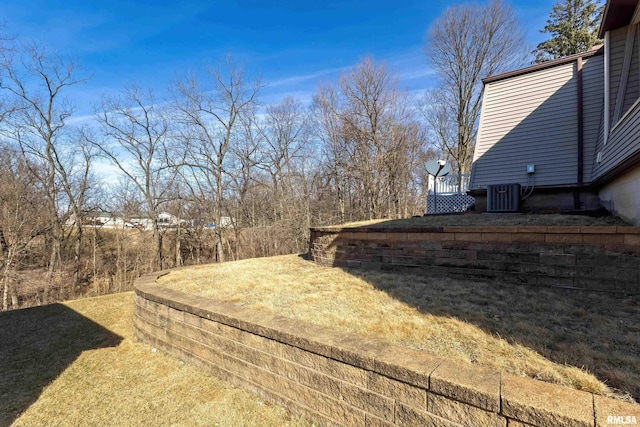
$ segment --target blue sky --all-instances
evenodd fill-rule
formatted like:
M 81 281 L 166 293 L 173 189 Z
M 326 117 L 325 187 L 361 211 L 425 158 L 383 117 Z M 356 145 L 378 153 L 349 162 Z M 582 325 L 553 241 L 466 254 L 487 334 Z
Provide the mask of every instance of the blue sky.
M 371 55 L 377 60 L 385 60 L 400 77 L 400 85 L 408 90 L 419 91 L 432 85 L 433 79 L 423 53 L 424 37 L 429 26 L 451 2 L 438 2 L 423 0 L 379 1 L 332 0 L 312 1 L 250 0 L 235 1 L 144 1 L 4 0 L 0 12 L 0 22 L 5 22 L 9 33 L 18 35 L 22 40 L 37 41 L 49 49 L 73 56 L 77 63 L 94 76 L 89 82 L 73 89 L 73 97 L 80 115 L 91 113 L 101 94 L 120 90 L 127 84 L 136 83 L 153 89 L 162 97 L 171 81 L 189 71 L 202 71 L 206 65 L 217 65 L 229 52 L 244 64 L 249 74 L 260 75 L 266 85 L 262 102 L 274 102 L 289 93 L 307 102 L 319 83 L 335 81 L 340 71 L 354 65 L 362 56 Z M 528 1 L 518 0 L 511 3 L 524 26 L 527 39 L 532 48 L 548 36 L 538 31 L 544 26 L 555 0 Z

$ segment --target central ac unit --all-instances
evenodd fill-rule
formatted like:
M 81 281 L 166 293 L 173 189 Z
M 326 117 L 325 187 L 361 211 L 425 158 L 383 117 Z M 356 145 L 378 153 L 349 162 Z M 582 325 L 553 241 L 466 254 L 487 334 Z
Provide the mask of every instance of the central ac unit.
M 487 212 L 520 212 L 520 196 L 521 186 L 517 183 L 512 184 L 503 184 L 487 185 Z

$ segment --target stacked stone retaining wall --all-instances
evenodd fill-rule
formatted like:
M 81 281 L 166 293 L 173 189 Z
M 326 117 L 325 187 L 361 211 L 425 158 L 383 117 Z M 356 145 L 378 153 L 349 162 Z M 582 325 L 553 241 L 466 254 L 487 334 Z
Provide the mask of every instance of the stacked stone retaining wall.
M 640 420 L 640 406 L 534 380 L 488 370 L 469 364 L 435 357 L 423 352 L 367 340 L 295 320 L 179 292 L 157 285 L 153 275 L 137 279 L 133 329 L 139 339 L 169 354 L 212 371 L 220 377 L 249 390 L 269 401 L 311 418 L 322 425 L 367 426 L 439 426 L 451 427 L 474 426 L 518 427 L 533 426 L 570 426 L 581 427 L 610 426 L 612 420 Z
M 517 283 L 638 294 L 640 290 L 640 227 L 593 226 L 589 227 L 571 226 L 504 226 L 500 227 L 450 227 L 406 230 L 376 227 L 346 228 L 311 228 L 309 255 L 316 262 L 323 265 L 385 270 L 409 270 L 414 272 L 457 277 L 471 276 L 496 279 Z

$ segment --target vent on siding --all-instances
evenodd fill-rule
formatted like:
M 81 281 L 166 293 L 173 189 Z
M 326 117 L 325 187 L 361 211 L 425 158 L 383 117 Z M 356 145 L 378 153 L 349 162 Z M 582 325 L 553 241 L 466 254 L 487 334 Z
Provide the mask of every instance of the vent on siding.
M 520 212 L 520 191 L 521 187 L 520 184 L 514 183 L 516 184 L 507 184 L 487 185 L 487 212 Z

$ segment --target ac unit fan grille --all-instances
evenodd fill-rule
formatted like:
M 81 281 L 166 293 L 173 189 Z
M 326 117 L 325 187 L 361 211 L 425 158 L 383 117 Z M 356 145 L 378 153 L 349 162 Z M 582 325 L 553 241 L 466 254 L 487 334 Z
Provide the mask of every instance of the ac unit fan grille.
M 514 183 L 516 184 L 505 184 L 487 185 L 487 212 L 520 212 L 520 192 L 521 188 L 520 184 Z

